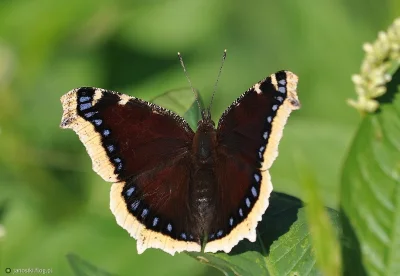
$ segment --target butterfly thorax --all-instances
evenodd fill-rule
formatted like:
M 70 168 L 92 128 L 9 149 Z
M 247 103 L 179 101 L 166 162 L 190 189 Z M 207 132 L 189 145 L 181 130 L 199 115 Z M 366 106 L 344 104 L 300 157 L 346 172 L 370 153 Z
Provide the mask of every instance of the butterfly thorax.
M 214 127 L 214 123 L 211 121 L 200 121 L 199 124 L 198 129 L 193 140 L 192 149 L 194 158 L 194 162 L 201 166 L 212 165 L 214 162 L 213 158 L 214 156 L 216 144 L 216 131 Z
M 193 185 L 191 185 L 190 198 L 191 196 L 191 208 L 194 214 L 194 219 L 197 220 L 197 225 L 201 225 L 203 229 L 198 229 L 200 237 L 207 234 L 210 227 L 210 222 L 215 211 L 215 205 L 216 183 L 216 177 L 214 169 L 215 167 L 216 130 L 212 121 L 201 121 L 198 126 L 198 129 L 193 140 L 192 148 L 193 158 L 192 160 L 194 169 L 193 180 Z

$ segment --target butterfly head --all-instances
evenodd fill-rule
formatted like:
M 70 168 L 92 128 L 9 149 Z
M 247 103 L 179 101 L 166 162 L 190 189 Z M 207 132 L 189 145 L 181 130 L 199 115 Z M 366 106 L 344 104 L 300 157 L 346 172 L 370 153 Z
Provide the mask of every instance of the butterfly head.
M 200 121 L 198 121 L 198 128 L 201 128 L 203 126 L 208 126 L 213 128 L 213 129 L 215 128 L 215 124 L 211 117 L 211 113 L 209 109 L 204 109 L 201 111 L 201 115 L 202 117 Z

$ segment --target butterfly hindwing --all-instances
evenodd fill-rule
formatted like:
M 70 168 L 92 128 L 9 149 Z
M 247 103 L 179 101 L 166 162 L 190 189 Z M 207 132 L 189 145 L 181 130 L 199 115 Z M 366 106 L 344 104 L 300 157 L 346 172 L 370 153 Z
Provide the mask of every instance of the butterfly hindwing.
M 110 199 L 110 208 L 116 217 L 118 224 L 129 232 L 131 236 L 137 239 L 137 244 L 138 252 L 141 253 L 147 248 L 159 248 L 173 255 L 175 252 L 188 251 L 200 251 L 200 238 L 197 234 L 195 222 L 190 215 L 190 208 L 188 203 L 189 197 L 189 188 L 188 181 L 190 178 L 190 161 L 185 157 L 173 163 L 159 169 L 147 172 L 137 177 L 133 177 L 125 181 L 113 184 Z
M 268 206 L 268 199 L 272 190 L 272 186 L 268 170 L 278 153 L 278 144 L 282 134 L 283 128 L 291 111 L 299 108 L 300 105 L 296 94 L 297 78 L 293 73 L 286 71 L 280 71 L 263 80 L 256 84 L 247 91 L 228 108 L 222 116 L 218 124 L 217 133 L 218 138 L 216 171 L 217 179 L 217 196 L 216 215 L 211 224 L 213 228 L 208 237 L 209 241 L 205 248 L 206 252 L 215 252 L 221 249 L 228 253 L 243 237 L 255 242 L 256 236 L 255 228 Z

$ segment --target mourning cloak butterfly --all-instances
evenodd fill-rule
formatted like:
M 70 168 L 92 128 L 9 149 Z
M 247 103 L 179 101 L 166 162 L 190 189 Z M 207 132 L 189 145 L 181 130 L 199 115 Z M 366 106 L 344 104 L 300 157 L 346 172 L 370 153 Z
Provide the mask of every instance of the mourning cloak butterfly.
M 110 207 L 119 225 L 128 231 L 137 241 L 137 249 L 140 254 L 147 248 L 159 248 L 171 254 L 183 251 L 197 251 L 214 252 L 222 250 L 228 253 L 243 237 L 254 242 L 256 238 L 256 227 L 268 206 L 272 187 L 269 170 L 278 153 L 278 145 L 284 126 L 291 111 L 299 108 L 300 104 L 296 92 L 298 77 L 289 71 L 279 71 L 254 85 L 235 101 L 223 114 L 216 129 L 209 110 L 204 110 L 195 133 L 183 118 L 172 112 L 154 104 L 116 92 L 90 87 L 77 88 L 62 96 L 61 100 L 64 111 L 60 127 L 73 129 L 79 136 L 92 160 L 94 170 L 105 180 L 114 183 L 111 188 Z

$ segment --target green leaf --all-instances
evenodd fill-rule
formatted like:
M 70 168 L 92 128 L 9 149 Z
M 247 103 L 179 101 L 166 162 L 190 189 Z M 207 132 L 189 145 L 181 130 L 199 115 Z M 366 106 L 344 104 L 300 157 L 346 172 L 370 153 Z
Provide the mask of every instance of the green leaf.
M 100 269 L 84 260 L 74 254 L 67 254 L 67 259 L 74 273 L 74 275 L 79 276 L 111 276 L 116 274 L 112 274 Z
M 309 226 L 313 246 L 318 267 L 320 268 L 324 275 L 330 275 L 335 276 L 340 274 L 341 270 L 341 266 L 340 249 L 337 237 L 338 233 L 334 231 L 333 227 L 330 221 L 322 200 L 319 189 L 320 185 L 318 185 L 314 174 L 308 165 L 306 159 L 303 157 L 298 159 L 296 163 L 298 167 L 297 169 L 300 176 L 300 181 L 302 192 L 302 198 L 307 204 L 305 208 L 306 215 Z
M 341 212 L 342 216 L 344 241 L 342 249 L 344 271 L 346 274 L 361 275 L 366 273 L 376 275 L 400 275 L 400 88 L 400 69 L 398 69 L 387 86 L 387 93 L 378 99 L 380 106 L 377 112 L 365 116 L 357 132 L 344 166 L 341 187 Z
M 257 228 L 257 240 L 253 243 L 246 240 L 241 241 L 229 254 L 223 253 L 210 254 L 202 253 L 187 253 L 191 256 L 207 264 L 219 269 L 226 275 L 315 275 L 320 273 L 315 266 L 315 260 L 313 254 L 305 210 L 301 201 L 296 198 L 281 193 L 273 192 L 270 199 L 270 205 L 267 210 Z M 334 225 L 338 225 L 338 215 L 336 211 L 328 208 L 328 213 Z
M 180 89 L 170 90 L 151 100 L 151 102 L 173 111 L 184 118 L 186 120 L 193 130 L 197 130 L 197 123 L 201 116 L 199 108 L 194 95 L 190 88 L 182 88 Z M 203 107 L 201 98 L 198 92 L 196 91 L 197 96 L 201 107 Z

